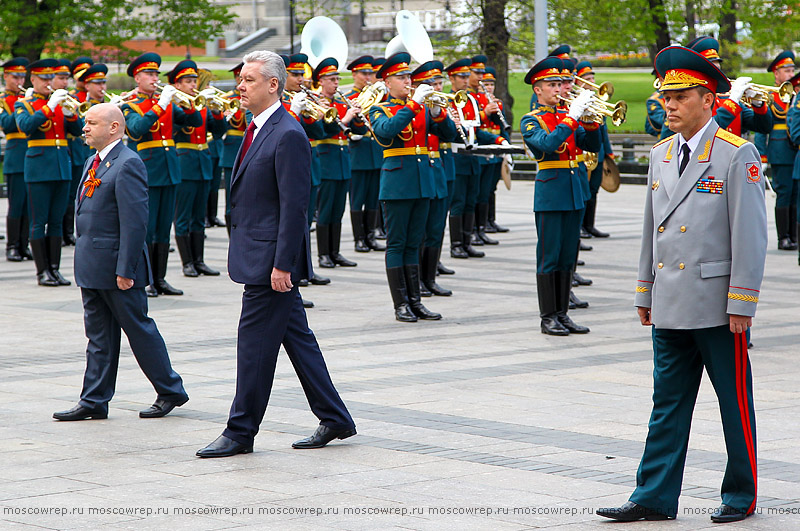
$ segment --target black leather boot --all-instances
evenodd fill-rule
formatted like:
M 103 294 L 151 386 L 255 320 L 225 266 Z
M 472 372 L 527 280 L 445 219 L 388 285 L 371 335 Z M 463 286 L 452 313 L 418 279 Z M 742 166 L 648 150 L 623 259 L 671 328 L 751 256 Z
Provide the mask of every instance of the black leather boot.
M 439 255 L 437 258 L 437 275 L 454 275 L 455 271 L 444 266 L 441 260 L 442 247 L 439 247 Z M 443 237 L 442 240 L 443 242 Z
M 543 334 L 558 336 L 568 336 L 570 332 L 562 325 L 557 316 L 557 297 L 556 293 L 557 289 L 555 275 L 554 273 L 537 274 L 537 294 L 539 306 L 541 322 L 541 330 Z
M 594 237 L 601 238 L 606 238 L 610 236 L 609 234 L 598 230 L 595 226 L 595 220 L 597 201 L 597 197 L 587 201 L 584 217 L 584 221 L 583 225 L 585 230 Z
M 64 246 L 74 246 L 76 242 L 74 235 L 74 227 L 75 223 L 74 212 L 73 204 L 68 204 L 62 223 L 63 241 Z
M 776 207 L 775 209 L 776 229 L 778 233 L 778 250 L 798 250 L 798 245 L 791 240 L 791 231 L 789 226 L 790 214 L 790 207 Z
M 592 285 L 593 281 L 590 279 L 585 278 L 575 271 L 572 274 L 571 286 L 587 286 Z
M 380 211 L 378 210 L 367 210 L 365 217 L 366 242 L 370 249 L 377 251 L 386 251 L 386 246 L 378 242 L 376 236 L 376 232 L 378 228 L 380 220 L 379 221 Z
M 501 233 L 509 232 L 509 228 L 502 226 L 496 223 L 496 193 L 493 191 L 490 196 L 489 203 L 487 230 L 490 225 L 492 227 L 494 232 Z M 491 232 L 488 229 L 487 232 Z
M 56 279 L 59 285 L 64 286 L 68 286 L 72 283 L 61 275 L 60 271 L 61 251 L 63 234 L 62 236 L 49 236 L 46 238 L 47 242 L 47 254 L 52 277 Z
M 318 223 L 316 233 L 318 252 L 318 262 L 320 267 L 325 268 L 334 268 L 336 264 L 332 260 L 330 256 L 330 225 L 326 225 Z
M 154 246 L 157 250 L 158 263 L 157 264 L 158 267 L 155 282 L 155 287 L 159 295 L 183 295 L 183 291 L 173 287 L 164 279 L 167 271 L 167 267 L 170 243 L 154 243 Z
M 465 213 L 463 216 L 463 245 L 465 253 L 471 258 L 479 258 L 485 256 L 485 252 L 474 249 L 471 244 L 471 240 L 474 224 L 475 215 L 473 211 L 472 213 Z
M 464 249 L 462 240 L 464 236 L 463 229 L 463 220 L 462 216 L 450 215 L 449 220 L 450 240 L 451 248 L 450 253 L 451 257 L 461 259 L 467 259 L 469 256 Z
M 344 267 L 354 267 L 358 264 L 345 258 L 340 254 L 340 247 L 342 223 L 340 223 L 330 225 L 330 257 L 334 264 Z
M 571 288 L 571 271 L 561 271 L 555 273 L 556 284 L 557 288 L 556 297 L 557 313 L 557 317 L 562 326 L 568 330 L 572 334 L 585 334 L 590 332 L 588 327 L 581 326 L 574 323 L 567 314 L 569 304 Z
M 229 214 L 225 214 L 225 224 L 228 236 L 230 239 L 231 231 L 231 217 Z
M 33 260 L 33 256 L 29 248 L 29 241 L 30 231 L 29 220 L 27 216 L 23 216 L 21 219 L 19 242 L 19 254 L 26 260 Z
M 177 246 L 182 263 L 182 271 L 184 276 L 193 278 L 200 276 L 194 266 L 194 258 L 193 258 L 189 235 L 176 235 L 175 237 Z
M 7 229 L 6 260 L 13 262 L 19 262 L 23 261 L 23 258 L 19 251 L 21 219 L 19 218 L 6 217 Z
M 146 295 L 149 297 L 158 297 L 158 292 L 155 287 L 155 283 L 158 269 L 158 255 L 157 257 L 158 250 L 155 244 L 149 243 L 147 245 L 150 262 L 149 266 L 150 268 L 150 274 L 154 282 L 145 288 Z
M 371 251 L 371 248 L 367 245 L 366 240 L 367 237 L 364 226 L 364 212 L 360 210 L 356 211 L 350 210 L 350 216 L 354 240 L 355 251 L 365 253 Z
M 436 283 L 436 274 L 440 247 L 423 247 L 422 252 L 422 258 L 420 274 L 423 286 L 429 290 L 433 295 L 440 296 L 452 296 L 452 291 L 443 288 Z
M 420 289 L 419 264 L 405 265 L 404 269 L 408 299 L 411 310 L 417 318 L 425 320 L 439 320 L 442 318 L 441 314 L 429 311 L 421 302 Z
M 395 313 L 396 320 L 403 322 L 416 322 L 417 318 L 411 310 L 408 302 L 404 271 L 404 267 L 394 267 L 390 268 L 386 267 L 386 272 Z
M 572 290 L 570 290 L 569 299 L 569 305 L 568 307 L 570 310 L 575 309 L 581 309 L 589 307 L 589 303 L 580 299 L 576 296 Z
M 189 240 L 191 247 L 192 255 L 194 259 L 194 267 L 197 273 L 208 276 L 219 276 L 220 272 L 211 268 L 204 263 L 204 244 L 205 236 L 204 232 L 199 231 L 189 232 Z
M 59 286 L 58 280 L 53 276 L 48 263 L 47 244 L 45 238 L 31 240 L 30 243 L 35 265 L 38 284 L 42 286 L 54 287 Z
M 476 216 L 477 234 L 484 244 L 489 245 L 498 245 L 499 241 L 493 239 L 487 236 L 486 231 L 488 219 L 488 203 L 476 204 Z
M 798 244 L 797 217 L 797 207 L 794 205 L 790 207 L 789 224 L 790 234 L 790 238 L 793 243 Z

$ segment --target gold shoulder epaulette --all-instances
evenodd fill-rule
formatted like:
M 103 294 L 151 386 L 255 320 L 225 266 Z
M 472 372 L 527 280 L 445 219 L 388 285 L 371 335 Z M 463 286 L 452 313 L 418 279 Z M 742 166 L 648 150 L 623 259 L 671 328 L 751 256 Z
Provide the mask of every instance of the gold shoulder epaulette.
M 717 132 L 715 136 L 737 147 L 741 146 L 747 142 L 746 140 L 720 127 Z
M 653 145 L 653 148 L 657 147 L 667 142 L 668 141 L 672 140 L 675 135 L 676 137 L 676 134 L 670 135 L 672 136 L 667 137 Z
M 133 102 L 127 102 L 126 105 L 140 115 L 144 115 L 144 114 L 137 104 Z

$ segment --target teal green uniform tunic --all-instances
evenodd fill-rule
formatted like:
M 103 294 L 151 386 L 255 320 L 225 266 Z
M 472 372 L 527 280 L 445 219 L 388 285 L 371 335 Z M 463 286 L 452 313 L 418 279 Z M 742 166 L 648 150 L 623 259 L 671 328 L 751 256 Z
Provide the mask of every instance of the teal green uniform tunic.
M 8 204 L 8 218 L 22 218 L 27 216 L 27 188 L 24 181 L 24 174 L 25 154 L 27 150 L 27 135 L 19 130 L 15 117 L 15 103 L 22 96 L 4 90 L 0 95 L 0 128 L 4 132 L 6 141 L 3 168 L 4 179 L 7 184 Z

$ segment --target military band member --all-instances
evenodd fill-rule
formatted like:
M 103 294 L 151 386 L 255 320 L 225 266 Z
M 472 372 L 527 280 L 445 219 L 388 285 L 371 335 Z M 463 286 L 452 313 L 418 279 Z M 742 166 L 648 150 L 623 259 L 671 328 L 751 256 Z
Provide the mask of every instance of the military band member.
M 599 129 L 601 137 L 601 150 L 596 154 L 598 161 L 597 167 L 593 170 L 589 176 L 590 199 L 587 202 L 583 222 L 583 227 L 586 232 L 592 236 L 598 238 L 608 238 L 609 234 L 599 230 L 595 226 L 595 219 L 597 203 L 597 196 L 602 181 L 604 160 L 607 156 L 614 160 L 614 155 L 609 136 L 606 117 L 604 116 L 603 121 Z M 588 61 L 581 61 L 576 66 L 576 83 L 583 88 L 591 90 L 590 86 L 584 86 L 580 80 L 585 79 L 593 83 L 595 82 L 595 75 L 591 65 Z
M 502 177 L 502 168 L 503 162 L 501 158 L 494 164 L 494 174 L 489 184 L 488 207 L 487 220 L 485 228 L 485 233 L 501 233 L 508 232 L 509 229 L 496 223 L 496 191 L 497 185 Z M 496 86 L 496 71 L 493 67 L 487 66 L 483 78 L 483 83 L 488 93 L 494 98 Z M 501 136 L 510 142 L 510 132 L 505 130 L 497 122 L 486 120 L 485 122 L 487 126 L 491 125 L 490 133 Z M 503 100 L 497 99 L 498 111 L 505 116 L 504 105 Z
M 25 155 L 27 148 L 27 135 L 19 129 L 15 119 L 15 103 L 24 97 L 23 87 L 29 62 L 27 58 L 16 57 L 2 64 L 5 89 L 0 95 L 0 125 L 5 137 L 5 153 L 3 161 L 3 174 L 7 186 L 8 208 L 6 223 L 7 235 L 6 260 L 18 263 L 24 259 L 33 259 L 28 247 L 29 235 L 29 218 L 27 202 L 27 189 L 24 178 Z
M 789 80 L 792 84 L 795 94 L 788 108 L 786 118 L 789 140 L 794 146 L 800 145 L 800 99 L 797 95 L 800 90 L 800 71 Z M 793 179 L 800 179 L 800 151 L 796 152 L 793 170 Z M 800 234 L 800 223 L 794 229 Z M 800 197 L 798 197 L 798 203 L 795 208 L 800 208 Z M 798 259 L 800 265 L 800 255 Z
M 742 96 L 755 94 L 750 89 L 751 77 L 740 77 L 735 80 L 727 96 L 717 95 L 714 112 L 715 121 L 722 127 L 740 137 L 746 131 L 769 133 L 772 128 L 772 118 L 763 102 L 758 102 L 748 105 L 742 103 Z M 702 36 L 689 43 L 687 47 L 697 52 L 721 69 L 722 60 L 719 54 L 719 42 L 712 37 Z
M 452 295 L 452 291 L 441 287 L 436 282 L 436 273 L 447 219 L 449 199 L 448 183 L 439 148 L 441 144 L 440 137 L 430 131 L 427 136 L 428 155 L 434 184 L 434 196 L 430 199 L 421 251 L 420 276 L 421 284 L 421 290 L 427 291 L 428 295 L 447 296 Z M 443 76 L 442 72 L 444 65 L 439 61 L 433 60 L 424 63 L 411 73 L 412 86 L 416 89 L 423 84 L 430 86 L 434 91 L 441 92 L 443 88 Z M 454 140 L 446 136 L 445 141 Z
M 352 133 L 362 135 L 368 131 L 364 123 L 357 118 L 360 109 L 356 106 L 351 108 L 337 94 L 340 79 L 337 59 L 327 58 L 321 61 L 313 71 L 313 80 L 321 86 L 320 99 L 330 107 L 337 108 L 339 119 L 325 125 L 325 137 L 318 141 L 317 149 L 319 154 L 321 171 L 321 184 L 318 199 L 317 242 L 320 267 L 331 268 L 336 266 L 351 267 L 358 265 L 340 255 L 341 230 L 350 177 L 350 155 L 348 134 L 343 127 L 350 128 Z
M 451 202 L 449 219 L 450 233 L 451 257 L 461 259 L 473 257 L 479 258 L 485 256 L 485 252 L 475 249 L 472 245 L 472 235 L 475 218 L 475 205 L 478 193 L 481 168 L 479 158 L 472 155 L 457 152 L 454 156 L 456 176 L 453 198 Z M 468 100 L 464 108 L 453 110 L 458 113 L 465 136 L 470 144 L 503 144 L 506 140 L 479 128 L 481 121 L 481 109 L 474 96 L 468 93 Z M 446 68 L 451 84 L 451 92 L 467 91 L 473 63 L 472 59 L 466 58 L 455 61 Z M 459 136 L 458 143 L 464 142 Z
M 72 91 L 71 96 L 81 103 L 91 100 L 93 104 L 102 103 L 104 99 L 103 92 L 106 87 L 107 66 L 99 64 L 95 65 L 91 58 L 81 57 L 72 62 L 71 67 L 72 76 L 76 83 L 76 89 Z M 91 153 L 91 149 L 87 146 L 82 135 L 77 137 L 68 134 L 69 145 L 72 162 L 72 177 L 68 199 L 68 207 L 64 217 L 63 228 L 63 239 L 65 245 L 75 245 L 74 231 L 75 225 L 74 216 L 75 212 L 71 206 L 75 200 L 84 163 Z M 92 82 L 86 78 L 91 74 Z M 88 88 L 93 89 L 90 94 Z
M 219 271 L 210 268 L 204 261 L 205 219 L 209 189 L 212 178 L 213 163 L 207 142 L 207 133 L 219 139 L 227 129 L 222 112 L 213 112 L 206 106 L 195 113 L 200 116 L 200 126 L 183 126 L 173 131 L 180 168 L 181 179 L 176 191 L 175 237 L 182 262 L 184 276 L 196 278 L 200 275 L 219 276 Z M 198 75 L 197 64 L 191 60 L 184 60 L 177 63 L 173 70 L 167 74 L 169 83 L 183 93 L 192 95 L 196 93 Z M 199 94 L 209 99 L 214 93 L 214 89 L 206 89 Z
M 654 353 L 653 407 L 645 447 L 636 478 L 636 488 L 624 506 L 597 510 L 598 515 L 621 521 L 672 519 L 676 517 L 689 439 L 692 415 L 704 369 L 712 383 L 718 399 L 728 460 L 721 488 L 722 504 L 709 515 L 713 523 L 736 522 L 752 514 L 756 507 L 757 492 L 755 416 L 747 336 L 759 299 L 767 245 L 767 227 L 764 178 L 758 152 L 752 144 L 721 128 L 711 117 L 716 93 L 730 90 L 728 78 L 706 58 L 687 48 L 672 45 L 658 53 L 654 64 L 665 81 L 662 85 L 671 126 L 678 134 L 655 145 L 651 150 L 635 305 L 642 325 L 651 327 Z
M 379 71 L 378 77 L 384 80 L 388 91 L 388 101 L 372 106 L 369 110 L 370 121 L 377 141 L 384 147 L 380 187 L 380 199 L 383 205 L 387 232 L 386 271 L 396 319 L 402 322 L 414 322 L 419 319 L 430 320 L 442 319 L 440 314 L 429 311 L 421 302 L 419 268 L 419 248 L 423 241 L 430 200 L 436 196 L 435 183 L 429 156 L 428 133 L 434 133 L 442 139 L 454 138 L 456 134 L 455 126 L 441 107 L 426 108 L 423 102 L 434 91 L 430 85 L 421 84 L 410 99 L 411 71 L 409 67 L 410 55 L 406 53 L 397 53 L 388 58 Z
M 83 122 L 77 115 L 62 108 L 61 104 L 69 95 L 65 89 L 51 90 L 59 63 L 54 59 L 42 59 L 29 65 L 34 94 L 29 98 L 17 100 L 15 104 L 15 117 L 19 130 L 29 136 L 24 166 L 25 182 L 27 186 L 31 220 L 30 239 L 39 285 L 46 286 L 71 285 L 60 272 L 61 245 L 63 233 L 63 218 L 67 205 L 71 174 L 71 163 L 66 137 L 67 133 L 77 136 L 81 134 Z
M 790 103 L 783 103 L 778 94 L 773 92 L 770 96 L 767 107 L 772 119 L 772 131 L 767 134 L 759 133 L 755 135 L 754 142 L 762 157 L 762 163 L 768 162 L 770 167 L 772 188 L 776 193 L 775 219 L 778 236 L 778 250 L 797 250 L 797 220 L 798 180 L 800 175 L 793 175 L 793 169 L 798 147 L 790 142 L 786 122 L 786 116 Z M 775 58 L 766 70 L 774 74 L 775 85 L 779 86 L 793 77 L 795 72 L 794 53 L 790 51 L 783 51 Z
M 369 132 L 364 135 L 351 135 L 350 141 L 351 165 L 350 198 L 350 214 L 355 243 L 355 252 L 385 251 L 386 247 L 376 241 L 375 230 L 378 226 L 379 208 L 378 195 L 383 148 L 376 143 Z M 353 73 L 353 89 L 345 95 L 352 100 L 358 97 L 362 90 L 374 82 L 373 56 L 366 55 L 358 58 L 350 63 L 347 68 Z
M 173 98 L 178 92 L 172 85 L 166 85 L 158 96 L 156 89 L 161 58 L 158 54 L 149 52 L 140 56 L 129 65 L 127 73 L 137 84 L 135 99 L 122 105 L 129 140 L 127 146 L 137 151 L 148 171 L 149 203 L 148 244 L 154 280 L 154 285 L 147 288 L 147 296 L 170 295 L 183 295 L 182 291 L 173 287 L 165 280 L 170 244 L 170 230 L 175 214 L 176 187 L 181 181 L 180 163 L 176 151 L 173 133 L 182 127 L 198 127 L 202 125 L 202 116 L 190 105 L 184 108 L 174 103 Z
M 645 131 L 660 140 L 665 138 L 674 134 L 669 128 L 669 124 L 666 115 L 666 110 L 662 93 L 658 89 L 646 100 L 647 117 L 645 123 Z M 659 82 L 662 82 L 654 69 L 652 73 Z
M 210 134 L 208 140 L 209 148 L 209 152 L 212 162 L 212 178 L 210 182 L 209 192 L 206 207 L 205 226 L 209 228 L 214 227 L 222 227 L 226 224 L 218 218 L 219 196 L 219 191 L 222 180 L 222 169 L 220 164 L 222 152 L 222 139 L 215 138 Z
M 225 218 L 228 234 L 230 234 L 231 223 L 230 222 L 230 184 L 232 177 L 232 170 L 234 166 L 238 152 L 244 137 L 247 126 L 244 109 L 240 109 L 227 118 L 227 130 L 222 142 L 220 162 L 223 172 L 226 193 L 225 210 Z M 241 62 L 229 71 L 232 72 L 237 87 L 240 82 L 240 73 L 244 63 Z M 239 90 L 235 87 L 229 94 L 232 99 L 240 99 Z
M 532 85 L 538 99 L 535 110 L 522 118 L 520 127 L 525 141 L 538 161 L 539 170 L 536 176 L 534 202 L 537 236 L 537 292 L 539 303 L 542 333 L 553 335 L 568 335 L 572 333 L 588 333 L 589 329 L 574 323 L 567 314 L 572 277 L 579 241 L 579 231 L 585 198 L 577 166 L 576 147 L 593 152 L 600 151 L 600 139 L 598 124 L 591 122 L 582 122 L 591 97 L 588 91 L 575 98 L 566 111 L 557 108 L 561 91 L 563 60 L 556 57 L 548 57 L 533 66 L 526 76 L 525 82 Z

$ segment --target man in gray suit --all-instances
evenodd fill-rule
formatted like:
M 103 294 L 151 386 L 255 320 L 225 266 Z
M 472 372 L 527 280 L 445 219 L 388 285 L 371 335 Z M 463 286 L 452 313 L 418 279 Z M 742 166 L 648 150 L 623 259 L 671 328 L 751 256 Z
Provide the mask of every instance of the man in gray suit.
M 85 116 L 84 132 L 87 144 L 97 152 L 85 162 L 76 200 L 76 244 L 74 266 L 76 283 L 81 287 L 84 310 L 85 331 L 88 339 L 86 368 L 80 401 L 73 409 L 54 413 L 54 418 L 66 421 L 108 418 L 108 404 L 114 393 L 120 349 L 121 330 L 125 331 L 137 362 L 158 393 L 155 403 L 138 415 L 143 418 L 161 417 L 189 401 L 180 376 L 172 369 L 165 344 L 153 320 L 147 316 L 147 299 L 145 288 L 152 280 L 145 243 L 148 215 L 147 173 L 141 158 L 120 142 L 126 125 L 120 108 L 112 104 L 101 104 L 92 107 Z
M 644 454 L 637 475 L 637 487 L 625 505 L 596 511 L 599 515 L 621 521 L 672 519 L 676 517 L 693 410 L 704 368 L 718 396 L 728 459 L 721 489 L 722 503 L 710 516 L 717 523 L 738 521 L 753 513 L 756 503 L 756 433 L 747 334 L 756 310 L 766 254 L 767 234 L 764 178 L 758 152 L 752 144 L 721 128 L 711 119 L 715 92 L 726 93 L 731 85 L 721 71 L 700 54 L 679 46 L 662 49 L 654 63 L 662 84 L 670 127 L 677 133 L 652 147 L 635 303 L 642 325 L 652 326 L 654 357 L 654 402 Z

